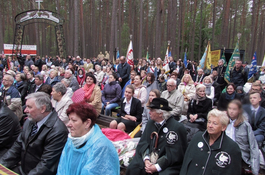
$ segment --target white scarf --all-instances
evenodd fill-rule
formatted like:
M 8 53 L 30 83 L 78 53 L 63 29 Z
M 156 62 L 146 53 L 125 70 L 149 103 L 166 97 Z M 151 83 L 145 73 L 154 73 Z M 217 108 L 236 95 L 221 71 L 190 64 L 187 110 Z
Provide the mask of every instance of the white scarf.
M 92 133 L 94 132 L 94 125 L 90 130 L 89 132 L 84 135 L 80 137 L 72 137 L 70 133 L 69 132 L 68 136 L 72 141 L 73 144 L 75 148 L 78 148 L 79 147 L 87 141 Z

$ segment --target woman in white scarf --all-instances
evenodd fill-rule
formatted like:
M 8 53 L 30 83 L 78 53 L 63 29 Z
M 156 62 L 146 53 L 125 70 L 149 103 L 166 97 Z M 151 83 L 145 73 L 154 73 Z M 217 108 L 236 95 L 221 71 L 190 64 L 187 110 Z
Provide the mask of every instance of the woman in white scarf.
M 213 100 L 215 95 L 214 87 L 211 85 L 213 84 L 212 80 L 210 76 L 206 76 L 203 80 L 203 85 L 207 86 L 206 87 L 205 91 L 206 95 L 206 97 L 207 97 Z

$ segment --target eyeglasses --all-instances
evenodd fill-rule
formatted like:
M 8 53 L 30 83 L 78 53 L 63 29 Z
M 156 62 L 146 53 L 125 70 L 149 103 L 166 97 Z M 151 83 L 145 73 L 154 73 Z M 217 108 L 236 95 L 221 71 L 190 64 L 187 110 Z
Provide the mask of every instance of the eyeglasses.
M 176 85 L 167 85 L 167 87 L 174 87 Z

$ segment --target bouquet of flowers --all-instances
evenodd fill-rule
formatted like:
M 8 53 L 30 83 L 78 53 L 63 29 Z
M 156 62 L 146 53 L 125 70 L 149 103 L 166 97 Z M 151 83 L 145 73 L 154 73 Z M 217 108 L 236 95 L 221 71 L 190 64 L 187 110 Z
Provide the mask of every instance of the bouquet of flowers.
M 124 139 L 126 140 L 112 142 L 114 146 L 115 147 L 119 157 L 120 165 L 121 166 L 128 167 L 129 165 L 129 164 L 133 158 L 133 157 L 135 154 L 136 148 L 140 139 L 141 138 L 134 138 L 130 139 Z

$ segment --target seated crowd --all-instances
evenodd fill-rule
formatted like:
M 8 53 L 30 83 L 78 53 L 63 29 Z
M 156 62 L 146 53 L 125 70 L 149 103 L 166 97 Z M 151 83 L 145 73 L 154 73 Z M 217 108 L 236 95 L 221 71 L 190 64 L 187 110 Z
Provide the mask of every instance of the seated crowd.
M 135 136 L 140 138 L 135 155 L 127 169 L 126 174 L 215 174 L 225 174 L 238 175 L 245 173 L 259 174 L 261 160 L 263 156 L 265 129 L 265 86 L 263 76 L 265 69 L 255 75 L 255 81 L 249 85 L 246 79 L 248 68 L 244 67 L 241 60 L 237 60 L 234 68 L 230 70 L 230 82 L 226 83 L 224 79 L 225 70 L 224 61 L 219 59 L 218 66 L 209 71 L 197 69 L 197 62 L 188 60 L 186 67 L 181 59 L 176 61 L 170 56 L 169 68 L 168 72 L 164 69 L 160 58 L 135 60 L 135 68 L 131 67 L 123 56 L 113 64 L 109 61 L 101 58 L 82 59 L 78 56 L 60 59 L 58 56 L 54 59 L 47 56 L 34 60 L 27 54 L 25 65 L 10 71 L 3 64 L 0 94 L 0 164 L 19 174 L 57 174 L 61 175 L 88 174 L 120 174 L 119 160 L 118 155 L 113 145 L 102 133 L 100 128 L 96 123 L 97 119 L 101 114 L 114 118 L 109 124 L 110 129 L 121 130 L 129 134 L 141 125 Z

